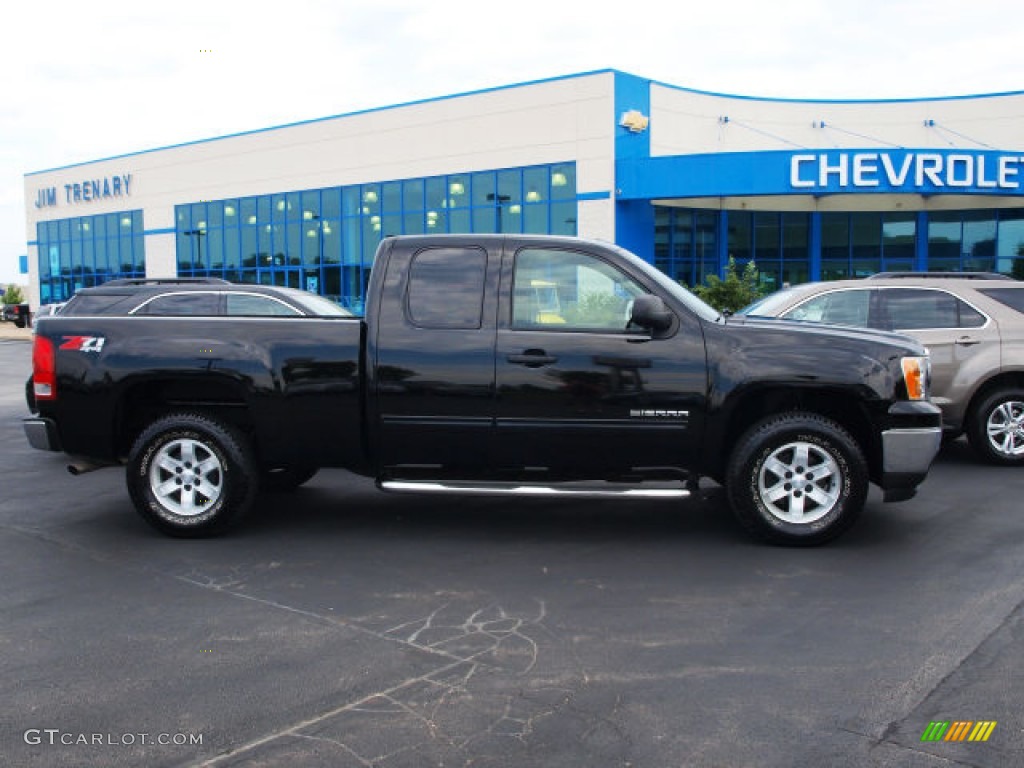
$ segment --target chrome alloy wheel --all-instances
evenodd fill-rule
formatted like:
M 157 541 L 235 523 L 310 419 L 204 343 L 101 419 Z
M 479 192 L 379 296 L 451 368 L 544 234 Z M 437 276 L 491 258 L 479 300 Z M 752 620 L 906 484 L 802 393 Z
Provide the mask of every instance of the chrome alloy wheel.
M 993 450 L 1006 457 L 1016 457 L 1024 455 L 1024 402 L 1010 400 L 1001 403 L 990 412 L 986 425 L 988 438 Z
M 826 516 L 834 507 L 839 499 L 842 488 L 842 474 L 836 460 L 832 455 L 815 444 L 804 442 L 794 442 L 783 445 L 772 452 L 763 463 L 758 474 L 758 491 L 761 501 L 772 515 L 785 522 L 795 524 L 810 524 Z
M 173 514 L 185 517 L 192 517 L 203 513 L 220 498 L 224 483 L 224 472 L 220 458 L 201 442 L 191 439 L 182 438 L 171 441 L 160 448 L 151 465 L 149 473 L 149 484 L 153 495 L 162 507 Z

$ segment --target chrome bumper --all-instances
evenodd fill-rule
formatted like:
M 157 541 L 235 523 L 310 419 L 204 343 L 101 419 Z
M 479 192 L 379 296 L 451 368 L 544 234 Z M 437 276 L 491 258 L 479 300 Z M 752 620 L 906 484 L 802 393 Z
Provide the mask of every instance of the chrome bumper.
M 893 429 L 882 432 L 883 464 L 883 472 L 888 475 L 926 474 L 941 446 L 942 434 L 941 427 L 934 427 Z
M 50 419 L 37 417 L 23 419 L 23 427 L 29 443 L 32 447 L 40 450 L 61 451 L 60 442 L 57 431 L 56 424 Z

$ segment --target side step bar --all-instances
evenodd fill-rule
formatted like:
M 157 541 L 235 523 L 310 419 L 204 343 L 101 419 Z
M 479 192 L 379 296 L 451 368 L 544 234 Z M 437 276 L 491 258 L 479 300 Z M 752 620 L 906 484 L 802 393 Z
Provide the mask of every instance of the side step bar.
M 558 487 L 504 483 L 484 483 L 480 484 L 407 481 L 383 481 L 379 485 L 382 490 L 396 492 L 418 492 L 456 494 L 526 496 L 535 497 L 600 498 L 644 498 L 651 499 L 684 498 L 691 496 L 690 490 L 682 488 L 639 488 L 634 486 L 624 489 L 585 487 Z

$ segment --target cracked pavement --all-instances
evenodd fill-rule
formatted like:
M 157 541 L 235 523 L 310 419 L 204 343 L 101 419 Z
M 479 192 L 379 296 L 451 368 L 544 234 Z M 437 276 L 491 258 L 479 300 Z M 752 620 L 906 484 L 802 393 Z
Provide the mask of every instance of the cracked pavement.
M 3 492 L 0 496 L 0 712 L 0 755 L 4 764 L 23 766 L 581 766 L 879 766 L 1000 768 L 1024 762 L 1024 609 L 1024 472 L 978 465 L 963 444 L 948 445 L 917 499 L 883 506 L 874 493 L 856 530 L 831 546 L 806 551 L 750 543 L 726 514 L 720 491 L 708 485 L 700 501 L 629 503 L 390 496 L 343 472 L 324 472 L 296 494 L 263 497 L 253 517 L 229 537 L 203 541 L 172 541 L 151 531 L 131 510 L 121 472 L 109 469 L 74 479 L 64 471 L 61 457 L 31 450 L 20 429 L 29 345 L 0 342 L 0 438 L 3 442 Z M 986 743 L 921 743 L 921 733 L 934 720 L 995 720 L 999 723 Z M 141 734 L 203 734 L 200 745 L 139 744 Z M 60 735 L 116 737 L 113 744 L 60 744 Z M 58 744 L 27 744 L 32 729 L 57 731 Z

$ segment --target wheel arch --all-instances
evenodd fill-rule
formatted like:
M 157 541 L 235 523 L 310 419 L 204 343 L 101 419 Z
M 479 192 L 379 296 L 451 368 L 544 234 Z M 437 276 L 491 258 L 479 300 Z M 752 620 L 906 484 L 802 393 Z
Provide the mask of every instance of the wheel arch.
M 723 409 L 723 420 L 721 424 L 721 441 L 710 457 L 713 463 L 708 472 L 715 480 L 724 477 L 731 454 L 743 435 L 752 425 L 769 416 L 792 411 L 800 411 L 815 414 L 833 421 L 849 433 L 855 439 L 866 459 L 872 479 L 880 476 L 882 455 L 880 438 L 869 413 L 862 393 L 839 387 L 822 388 L 791 386 L 765 386 L 751 388 L 739 395 Z
M 1000 372 L 981 383 L 972 394 L 964 411 L 964 423 L 960 425 L 962 429 L 966 429 L 968 421 L 973 415 L 981 402 L 997 390 L 1007 388 L 1019 389 L 1024 390 L 1024 371 L 1018 370 Z
M 209 415 L 226 422 L 247 434 L 252 432 L 252 420 L 249 400 L 245 386 L 227 376 L 212 376 L 207 374 L 200 376 L 171 376 L 151 377 L 126 384 L 117 400 L 114 417 L 116 450 L 121 457 L 127 455 L 136 439 L 149 424 L 165 415 L 187 411 Z

